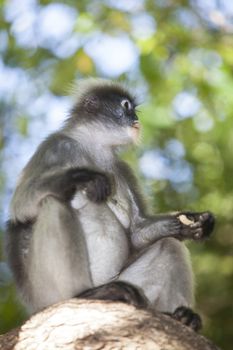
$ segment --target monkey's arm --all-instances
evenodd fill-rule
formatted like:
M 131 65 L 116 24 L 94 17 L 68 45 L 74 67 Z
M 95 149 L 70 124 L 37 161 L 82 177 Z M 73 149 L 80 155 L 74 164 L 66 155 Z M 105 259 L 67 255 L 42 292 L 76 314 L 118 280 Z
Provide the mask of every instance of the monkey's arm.
M 179 239 L 179 240 L 190 239 L 200 240 L 208 237 L 213 230 L 214 226 L 214 216 L 209 212 L 201 212 L 197 213 L 191 212 L 181 212 L 173 214 L 165 214 L 150 216 L 146 213 L 145 205 L 138 189 L 139 187 L 135 178 L 131 170 L 123 161 L 120 165 L 121 169 L 127 182 L 131 206 L 131 223 L 130 227 L 132 244 L 139 249 L 143 248 L 153 243 L 162 238 L 169 237 L 173 237 Z M 187 221 L 182 221 L 182 216 L 185 217 Z
M 111 191 L 110 181 L 107 176 L 99 172 L 86 167 L 82 160 L 81 153 L 76 144 L 73 140 L 61 135 L 54 134 L 41 145 L 32 158 L 25 169 L 22 177 L 16 189 L 11 206 L 11 219 L 24 222 L 29 219 L 33 219 L 37 216 L 39 207 L 42 200 L 48 196 L 52 196 L 60 200 L 68 203 L 72 198 L 75 192 L 84 188 L 89 199 L 95 202 L 104 201 Z
M 191 212 L 182 212 L 174 214 L 167 214 L 141 218 L 137 217 L 132 225 L 132 235 L 131 237 L 133 245 L 137 248 L 141 249 L 162 238 L 168 237 L 172 237 L 176 238 L 180 240 L 189 239 L 200 240 L 204 239 L 208 237 L 212 231 L 214 226 L 214 218 L 212 214 L 208 212 L 193 213 Z M 193 220 L 189 225 L 183 223 L 179 218 L 181 215 Z
M 70 201 L 76 191 L 80 190 L 85 189 L 86 194 L 89 199 L 95 202 L 100 202 L 106 199 L 110 194 L 111 190 L 110 181 L 107 176 L 97 171 L 95 171 L 85 167 L 77 167 L 64 170 L 60 173 L 57 173 L 44 177 L 38 187 L 38 189 L 44 196 L 51 195 L 58 198 L 58 199 Z

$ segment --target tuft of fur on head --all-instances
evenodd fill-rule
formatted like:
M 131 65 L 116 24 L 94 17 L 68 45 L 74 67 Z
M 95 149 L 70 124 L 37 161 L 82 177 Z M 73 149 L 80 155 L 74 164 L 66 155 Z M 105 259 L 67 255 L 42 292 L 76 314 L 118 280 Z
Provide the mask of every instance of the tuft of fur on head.
M 80 80 L 69 89 L 70 93 L 73 98 L 76 105 L 76 106 L 82 104 L 88 96 L 93 95 L 98 92 L 106 89 L 107 90 L 111 90 L 122 95 L 130 98 L 130 99 L 135 101 L 136 99 L 129 91 L 129 89 L 123 84 L 115 81 L 99 78 L 85 78 L 87 79 L 82 79 Z

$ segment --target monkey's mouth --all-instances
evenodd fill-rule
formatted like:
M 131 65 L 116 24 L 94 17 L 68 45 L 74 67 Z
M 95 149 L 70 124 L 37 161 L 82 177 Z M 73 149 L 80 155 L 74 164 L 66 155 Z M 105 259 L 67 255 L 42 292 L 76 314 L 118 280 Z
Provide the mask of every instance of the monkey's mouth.
M 128 135 L 133 142 L 133 143 L 137 144 L 139 142 L 140 130 L 141 129 L 139 121 L 136 121 L 136 120 L 132 122 L 130 126 L 127 131 Z
M 136 129 L 136 130 L 140 130 L 140 123 L 138 121 L 134 121 L 132 125 L 132 127 Z

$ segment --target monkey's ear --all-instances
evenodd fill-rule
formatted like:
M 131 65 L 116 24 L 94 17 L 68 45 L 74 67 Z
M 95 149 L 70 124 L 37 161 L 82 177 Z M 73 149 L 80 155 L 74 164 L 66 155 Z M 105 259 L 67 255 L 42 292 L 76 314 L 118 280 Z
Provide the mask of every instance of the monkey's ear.
M 98 110 L 100 106 L 100 102 L 97 96 L 89 96 L 85 98 L 83 103 L 84 105 L 85 110 L 89 112 L 94 112 Z

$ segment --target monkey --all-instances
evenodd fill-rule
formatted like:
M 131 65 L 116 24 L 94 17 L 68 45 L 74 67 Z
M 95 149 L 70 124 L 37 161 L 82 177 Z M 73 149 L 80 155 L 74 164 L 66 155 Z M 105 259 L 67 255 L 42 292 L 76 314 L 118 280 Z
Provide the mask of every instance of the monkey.
M 36 312 L 59 301 L 74 297 L 120 300 L 133 303 L 172 315 L 176 319 L 185 319 L 185 323 L 195 329 L 200 329 L 200 317 L 192 311 L 193 299 L 193 275 L 188 251 L 183 242 L 184 239 L 201 240 L 209 236 L 214 226 L 214 215 L 208 211 L 199 213 L 187 212 L 150 215 L 135 175 L 130 166 L 119 157 L 119 149 L 137 144 L 140 136 L 141 125 L 137 115 L 137 100 L 121 83 L 105 80 L 88 78 L 79 84 L 75 103 L 61 129 L 47 137 L 40 145 L 22 172 L 11 201 L 9 219 L 6 232 L 6 243 L 8 260 L 22 299 L 30 312 Z M 178 219 L 181 214 L 187 216 L 191 221 L 191 225 L 186 225 Z

